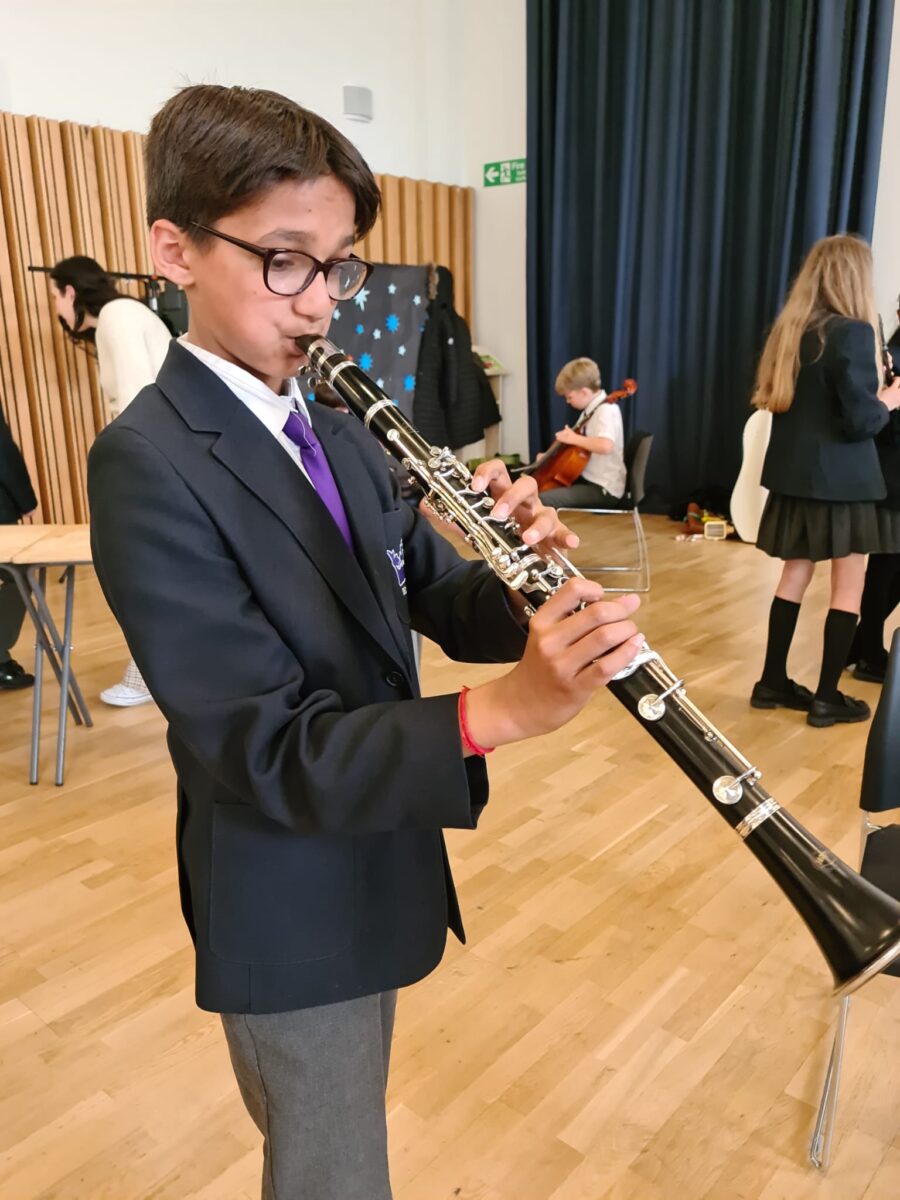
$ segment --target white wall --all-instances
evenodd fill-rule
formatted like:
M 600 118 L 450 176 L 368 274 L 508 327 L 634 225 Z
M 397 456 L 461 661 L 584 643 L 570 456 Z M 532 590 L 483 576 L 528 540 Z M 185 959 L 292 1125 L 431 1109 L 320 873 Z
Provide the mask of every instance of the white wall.
M 879 309 L 883 317 L 886 336 L 890 337 L 897 323 L 898 294 L 900 290 L 900 3 L 895 3 L 893 30 L 880 170 L 872 244 L 875 263 L 875 278 Z
M 495 354 L 511 373 L 504 381 L 503 451 L 527 454 L 526 256 L 526 185 L 483 187 L 483 167 L 487 162 L 526 157 L 526 0 L 465 0 L 458 5 L 464 34 L 462 108 L 466 183 L 476 188 L 475 318 L 474 329 L 478 341 Z
M 444 40 L 431 36 L 434 25 L 448 24 L 453 0 L 254 0 L 24 0 L 4 6 L 0 47 L 0 109 L 145 132 L 152 115 L 176 88 L 192 81 L 267 87 L 284 93 L 335 122 L 358 145 L 376 171 L 460 183 L 462 153 L 457 129 L 446 119 L 449 70 Z M 374 94 L 375 119 L 369 126 L 342 118 L 342 85 L 370 86 Z

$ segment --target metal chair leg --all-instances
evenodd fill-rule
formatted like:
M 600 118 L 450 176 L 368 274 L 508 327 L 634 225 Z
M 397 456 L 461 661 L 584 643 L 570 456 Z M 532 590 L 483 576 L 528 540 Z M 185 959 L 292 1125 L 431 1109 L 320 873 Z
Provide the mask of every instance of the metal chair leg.
M 848 1017 L 850 998 L 845 996 L 841 1001 L 837 1025 L 814 1130 L 811 1139 L 809 1155 L 811 1164 L 819 1170 L 826 1171 L 830 1163 L 832 1143 L 835 1124 L 844 1047 Z
M 611 593 L 648 592 L 650 588 L 650 568 L 648 548 L 638 508 L 611 510 L 560 508 L 559 513 L 572 512 L 580 514 L 632 516 L 638 554 L 638 561 L 636 565 L 587 564 L 580 566 L 580 570 L 585 574 L 616 573 L 633 573 L 637 575 L 637 582 L 635 587 L 616 587 L 604 585 L 604 592 Z
M 639 560 L 641 564 L 640 581 L 640 586 L 634 590 L 641 592 L 649 592 L 651 579 L 649 555 L 646 538 L 638 508 L 634 507 L 633 514 L 639 549 Z

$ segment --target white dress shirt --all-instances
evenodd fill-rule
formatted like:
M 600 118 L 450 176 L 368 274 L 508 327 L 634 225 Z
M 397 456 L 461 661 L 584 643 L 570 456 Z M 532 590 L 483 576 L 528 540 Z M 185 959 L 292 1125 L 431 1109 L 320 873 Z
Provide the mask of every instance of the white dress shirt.
M 249 372 L 211 352 L 188 342 L 186 333 L 178 339 L 180 344 L 202 362 L 219 377 L 273 436 L 309 481 L 309 477 L 303 465 L 299 447 L 286 436 L 283 430 L 289 414 L 293 410 L 299 411 L 307 423 L 312 426 L 308 409 L 296 378 L 285 379 L 285 392 L 278 394 Z
M 613 448 L 606 454 L 592 453 L 580 479 L 600 485 L 614 497 L 620 498 L 624 495 L 626 484 L 626 469 L 624 463 L 624 435 L 622 415 L 618 403 L 600 404 L 580 432 L 586 437 L 610 439 Z

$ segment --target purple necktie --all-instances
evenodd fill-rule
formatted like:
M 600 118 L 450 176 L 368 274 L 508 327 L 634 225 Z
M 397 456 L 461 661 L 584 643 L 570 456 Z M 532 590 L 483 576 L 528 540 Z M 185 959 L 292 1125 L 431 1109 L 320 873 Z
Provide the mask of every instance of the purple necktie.
M 350 551 L 354 553 L 353 540 L 343 503 L 326 456 L 310 424 L 299 412 L 291 411 L 283 428 L 284 434 L 299 448 L 303 465 L 313 486 L 334 520 Z

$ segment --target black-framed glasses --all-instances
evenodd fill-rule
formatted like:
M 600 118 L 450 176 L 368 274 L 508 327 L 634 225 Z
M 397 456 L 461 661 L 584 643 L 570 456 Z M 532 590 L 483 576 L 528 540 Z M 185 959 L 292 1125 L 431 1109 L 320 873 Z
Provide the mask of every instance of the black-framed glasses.
M 324 276 L 329 297 L 336 302 L 350 299 L 361 290 L 373 269 L 373 264 L 354 256 L 343 259 L 332 259 L 323 262 L 305 252 L 281 248 L 266 248 L 239 239 L 208 226 L 192 221 L 192 226 L 239 247 L 263 260 L 263 280 L 269 291 L 281 296 L 293 296 L 301 293 L 309 287 L 319 272 Z

